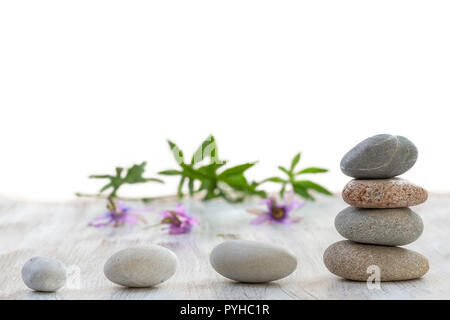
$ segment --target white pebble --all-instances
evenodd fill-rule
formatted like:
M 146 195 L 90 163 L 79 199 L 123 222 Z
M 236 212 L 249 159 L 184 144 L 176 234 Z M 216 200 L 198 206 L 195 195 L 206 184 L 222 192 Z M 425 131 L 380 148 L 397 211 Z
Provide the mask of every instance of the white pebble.
M 42 257 L 33 257 L 25 263 L 22 269 L 22 278 L 25 284 L 31 289 L 36 291 L 51 292 L 56 291 L 64 286 L 66 282 L 66 266 L 58 260 L 52 258 Z
M 104 274 L 109 280 L 116 284 L 128 287 L 150 287 L 161 283 L 169 279 L 176 271 L 178 263 L 178 258 L 173 252 L 166 248 L 156 245 L 141 247 L 134 247 L 121 250 L 110 257 L 104 265 Z

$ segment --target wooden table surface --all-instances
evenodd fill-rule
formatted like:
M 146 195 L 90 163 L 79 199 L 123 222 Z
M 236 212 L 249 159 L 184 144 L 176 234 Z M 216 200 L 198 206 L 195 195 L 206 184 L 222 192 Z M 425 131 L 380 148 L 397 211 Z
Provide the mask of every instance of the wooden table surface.
M 428 201 L 414 210 L 423 217 L 425 228 L 423 235 L 415 242 L 405 247 L 418 251 L 430 260 L 430 271 L 421 279 L 410 281 L 382 283 L 380 289 L 369 289 L 365 283 L 342 280 L 327 271 L 322 261 L 323 251 L 332 243 L 342 239 L 334 228 L 334 216 L 346 206 L 339 196 L 319 198 L 315 203 L 309 203 L 296 213 L 303 217 L 300 223 L 288 226 L 280 225 L 249 225 L 252 215 L 246 213 L 245 208 L 255 206 L 255 201 L 237 205 L 216 201 L 205 203 L 187 199 L 183 202 L 191 212 L 201 218 L 201 225 L 189 234 L 170 236 L 158 228 L 144 229 L 137 227 L 97 229 L 86 225 L 91 219 L 104 212 L 105 201 L 99 200 L 77 200 L 72 202 L 51 204 L 0 199 L 0 299 L 7 299 L 422 299 L 450 299 L 450 194 L 431 194 Z M 250 239 L 273 243 L 291 249 L 298 258 L 298 269 L 287 278 L 269 284 L 243 284 L 230 281 L 217 274 L 209 264 L 209 254 L 214 246 L 227 239 Z M 175 275 L 166 282 L 154 288 L 140 289 L 130 289 L 117 286 L 107 280 L 103 273 L 103 266 L 108 257 L 117 251 L 126 247 L 147 244 L 158 244 L 173 250 L 179 258 L 179 267 Z M 70 284 L 56 293 L 39 293 L 29 290 L 21 280 L 21 268 L 28 259 L 38 255 L 58 258 L 71 268 Z M 168 200 L 151 203 L 156 210 L 170 208 L 175 202 Z M 150 224 L 157 222 L 159 218 L 155 213 L 146 213 Z

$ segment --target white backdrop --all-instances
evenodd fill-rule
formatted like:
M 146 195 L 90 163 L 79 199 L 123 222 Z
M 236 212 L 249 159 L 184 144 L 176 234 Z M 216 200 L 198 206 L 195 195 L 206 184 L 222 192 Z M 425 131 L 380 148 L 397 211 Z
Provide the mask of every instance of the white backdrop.
M 450 152 L 448 147 L 450 94 L 450 2 L 446 1 L 191 1 L 22 1 L 0 1 L 0 74 L 1 142 L 0 195 L 53 201 L 72 198 L 75 191 L 94 192 L 102 182 L 87 180 L 86 175 L 113 171 L 114 165 L 127 166 L 143 160 L 148 160 L 148 175 L 175 165 L 165 140 L 170 137 L 189 155 L 210 132 L 217 136 L 221 157 L 236 162 L 259 160 L 260 164 L 248 173 L 257 180 L 277 173 L 276 165 L 289 163 L 296 151 L 304 152 L 301 164 L 328 167 L 331 172 L 315 179 L 334 191 L 339 191 L 349 178 L 340 173 L 339 162 L 344 153 L 360 140 L 377 133 L 401 134 L 411 139 L 419 149 L 419 161 L 403 176 L 433 191 L 450 191 L 448 167 Z M 151 185 L 124 192 L 137 195 L 166 194 L 175 191 L 176 179 L 168 178 L 165 186 Z

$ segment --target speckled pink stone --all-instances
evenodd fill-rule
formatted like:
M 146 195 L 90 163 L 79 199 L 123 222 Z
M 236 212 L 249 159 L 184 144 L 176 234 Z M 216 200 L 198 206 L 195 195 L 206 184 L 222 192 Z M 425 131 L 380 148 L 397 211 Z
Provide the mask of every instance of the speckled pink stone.
M 344 188 L 342 192 L 342 196 L 345 202 L 354 207 L 367 208 L 398 208 L 419 205 L 427 200 L 428 195 L 426 190 L 406 180 L 398 178 L 393 178 L 389 179 L 381 179 L 365 180 L 355 179 L 350 181 Z

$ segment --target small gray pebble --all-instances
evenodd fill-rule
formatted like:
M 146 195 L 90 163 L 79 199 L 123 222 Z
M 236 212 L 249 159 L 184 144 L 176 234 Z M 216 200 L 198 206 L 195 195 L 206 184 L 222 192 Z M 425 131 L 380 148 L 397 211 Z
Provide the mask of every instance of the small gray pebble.
M 42 257 L 33 257 L 25 263 L 22 269 L 22 278 L 27 287 L 35 291 L 52 292 L 56 291 L 64 286 L 66 282 L 66 266 L 58 260 L 52 258 Z

